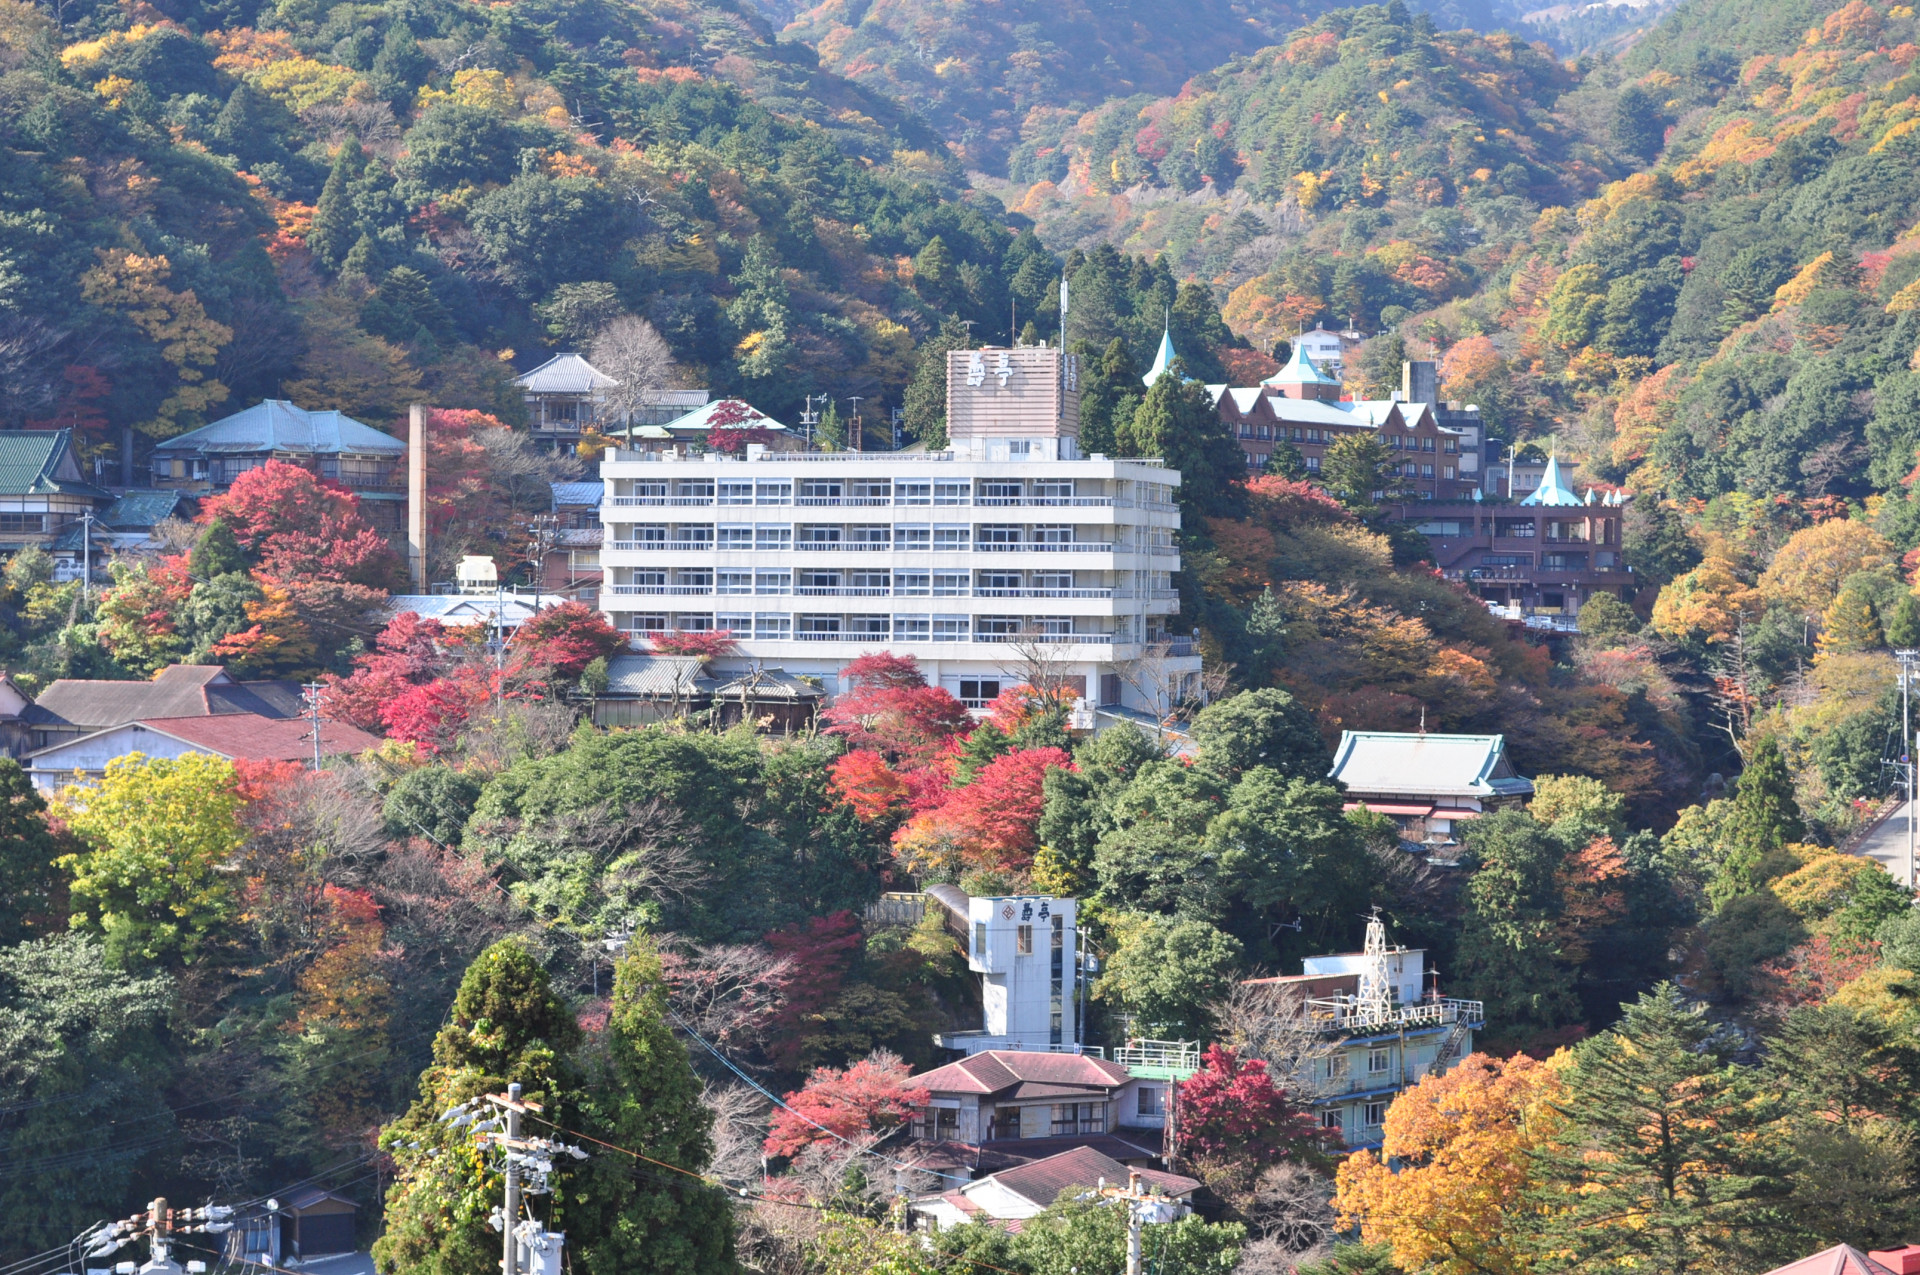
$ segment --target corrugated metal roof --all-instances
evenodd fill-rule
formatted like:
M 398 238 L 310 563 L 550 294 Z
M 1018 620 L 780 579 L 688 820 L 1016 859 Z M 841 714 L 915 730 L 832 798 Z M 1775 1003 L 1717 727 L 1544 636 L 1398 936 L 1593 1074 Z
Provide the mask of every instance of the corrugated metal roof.
M 1532 794 L 1532 782 L 1516 774 L 1506 757 L 1503 736 L 1347 731 L 1341 737 L 1330 774 L 1352 792 L 1428 797 L 1438 795 L 1490 797 Z
M 174 491 L 129 491 L 118 499 L 101 514 L 100 521 L 115 529 L 148 529 L 167 518 L 177 516 L 188 516 L 182 509 L 183 503 L 189 499 L 185 493 Z
M 742 700 L 749 698 L 761 701 L 783 700 L 794 701 L 822 698 L 823 692 L 821 688 L 792 675 L 786 674 L 781 668 L 762 669 L 758 674 L 742 674 L 716 686 L 712 692 L 717 699 Z
M 0 495 L 13 496 L 65 494 L 108 500 L 111 494 L 85 481 L 72 448 L 71 430 L 0 430 Z
M 616 386 L 620 382 L 595 368 L 577 353 L 563 353 L 555 356 L 517 379 L 514 384 L 531 393 L 588 394 L 600 389 Z
M 608 663 L 608 688 L 605 694 L 612 696 L 642 698 L 670 698 L 711 691 L 716 682 L 704 674 L 704 660 L 691 656 L 634 653 L 614 656 Z
M 156 445 L 156 453 L 234 453 L 275 451 L 306 455 L 357 454 L 403 456 L 407 447 L 402 441 L 334 410 L 310 411 L 284 400 L 265 400 L 242 411 Z
M 573 481 L 569 482 L 555 482 L 551 484 L 553 507 L 589 507 L 598 508 L 603 502 L 605 485 L 603 481 Z

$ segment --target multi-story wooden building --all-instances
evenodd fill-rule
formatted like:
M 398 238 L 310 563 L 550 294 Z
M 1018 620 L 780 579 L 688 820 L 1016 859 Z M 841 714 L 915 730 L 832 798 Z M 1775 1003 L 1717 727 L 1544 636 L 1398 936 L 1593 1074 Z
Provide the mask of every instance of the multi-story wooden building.
M 273 460 L 296 465 L 357 495 L 371 522 L 389 532 L 401 526 L 406 497 L 405 442 L 334 410 L 309 411 L 287 401 L 266 400 L 233 415 L 155 445 L 150 462 L 153 487 L 198 495 L 226 491 L 241 474 Z
M 81 469 L 70 430 L 0 431 L 0 556 L 7 556 L 27 546 L 54 550 L 56 541 L 69 527 L 77 527 L 87 514 L 99 512 L 114 501 L 112 494 L 90 483 Z
M 1621 552 L 1625 498 L 1617 493 L 1602 497 L 1590 489 L 1583 499 L 1564 484 L 1556 458 L 1549 459 L 1538 487 L 1516 504 L 1459 500 L 1398 507 L 1397 516 L 1412 523 L 1428 537 L 1436 565 L 1448 578 L 1466 583 L 1483 600 L 1518 615 L 1572 616 L 1597 592 L 1629 597 L 1635 580 Z

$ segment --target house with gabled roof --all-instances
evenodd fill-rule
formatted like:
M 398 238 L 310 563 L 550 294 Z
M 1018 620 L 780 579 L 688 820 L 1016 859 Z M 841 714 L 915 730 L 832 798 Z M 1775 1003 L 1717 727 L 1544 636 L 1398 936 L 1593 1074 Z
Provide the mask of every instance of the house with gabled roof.
M 40 749 L 112 727 L 147 719 L 163 719 L 248 713 L 271 718 L 295 718 L 305 710 L 299 685 L 288 681 L 237 681 L 220 665 L 179 665 L 163 668 L 151 680 L 56 679 L 19 716 L 32 735 L 33 748 Z
M 112 494 L 88 481 L 82 471 L 71 430 L 0 431 L 0 556 L 31 546 L 49 550 L 66 528 L 78 526 L 86 514 L 99 512 L 114 501 Z
M 371 522 L 389 531 L 400 526 L 405 498 L 404 441 L 335 410 L 310 410 L 285 400 L 265 400 L 200 428 L 156 444 L 150 460 L 153 487 L 202 494 L 226 491 L 241 474 L 274 461 L 300 466 L 320 479 L 354 493 Z
M 1014 1225 L 1036 1216 L 1064 1196 L 1071 1197 L 1096 1189 L 1103 1183 L 1126 1184 L 1131 1172 L 1137 1174 L 1141 1185 L 1185 1205 L 1202 1184 L 1194 1178 L 1148 1169 L 1131 1168 L 1092 1147 L 1086 1145 L 999 1171 L 951 1189 L 913 1199 L 910 1207 L 917 1229 L 946 1230 L 979 1219 Z
M 63 741 L 29 753 L 24 765 L 36 789 L 53 790 L 74 782 L 84 783 L 99 779 L 110 762 L 132 755 L 173 759 L 196 753 L 235 761 L 309 761 L 317 754 L 323 757 L 357 754 L 380 746 L 380 739 L 345 722 L 323 721 L 316 746 L 313 723 L 299 718 L 275 718 L 244 712 L 227 714 L 142 719 Z
M 1525 800 L 1533 794 L 1534 784 L 1515 770 L 1507 755 L 1503 735 L 1463 735 L 1398 732 L 1345 731 L 1336 749 L 1330 776 L 1345 788 L 1348 811 L 1362 806 L 1396 820 L 1406 840 L 1428 844 L 1452 844 L 1463 824 L 1503 804 Z
M 914 1114 L 915 1159 L 931 1168 L 994 1172 L 1086 1145 L 1127 1166 L 1144 1166 L 1159 1155 L 1163 1139 L 1165 1080 L 1140 1078 L 1122 1064 L 1078 1053 L 989 1049 L 913 1077 L 914 1086 L 929 1091 L 929 1104 Z

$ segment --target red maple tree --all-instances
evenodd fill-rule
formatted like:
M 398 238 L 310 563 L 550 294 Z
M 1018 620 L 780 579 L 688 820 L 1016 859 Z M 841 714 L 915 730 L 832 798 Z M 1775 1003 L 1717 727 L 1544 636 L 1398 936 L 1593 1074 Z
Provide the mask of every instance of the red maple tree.
M 661 631 L 648 634 L 647 639 L 651 649 L 660 654 L 695 657 L 701 659 L 713 659 L 732 654 L 737 648 L 736 636 L 729 628 L 704 631 Z
M 513 636 L 510 649 L 515 657 L 530 666 L 549 669 L 568 679 L 578 678 L 588 663 L 597 658 L 608 657 L 625 647 L 626 639 L 606 618 L 602 612 L 579 601 L 569 601 L 541 611 L 520 626 Z
M 1247 1176 L 1270 1164 L 1307 1154 L 1323 1146 L 1330 1137 L 1309 1112 L 1291 1101 L 1286 1092 L 1275 1084 L 1263 1059 L 1240 1059 L 1232 1049 L 1214 1045 L 1203 1054 L 1199 1071 L 1177 1086 L 1177 1135 L 1182 1154 L 1211 1170 Z
M 932 763 L 953 739 L 974 725 L 965 707 L 945 689 L 929 686 L 914 657 L 881 652 L 860 656 L 840 671 L 846 688 L 822 714 L 830 733 L 843 736 L 853 748 L 875 750 L 912 769 Z
M 710 450 L 724 454 L 742 453 L 749 444 L 768 445 L 776 437 L 771 430 L 753 422 L 769 420 L 766 416 L 740 400 L 726 399 L 717 403 L 709 414 L 705 445 Z
M 869 823 L 896 813 L 904 806 L 908 793 L 907 785 L 901 776 L 888 767 L 883 756 L 873 750 L 853 750 L 836 759 L 830 767 L 829 783 L 835 793 L 861 821 Z
M 825 1067 L 815 1069 L 805 1087 L 785 1095 L 786 1108 L 774 1111 L 769 1135 L 762 1146 L 768 1155 L 795 1156 L 814 1143 L 856 1139 L 865 1134 L 883 1132 L 910 1118 L 915 1109 L 928 1104 L 930 1091 L 912 1084 L 911 1067 L 895 1055 L 880 1050 L 843 1070 Z
M 262 572 L 276 579 L 324 579 L 390 589 L 403 586 L 401 563 L 389 542 L 366 521 L 353 494 L 324 484 L 301 466 L 269 460 L 264 466 L 241 473 L 228 491 L 202 501 L 201 522 L 224 519 L 240 546 L 254 556 Z
M 452 635 L 438 619 L 425 619 L 407 610 L 394 617 L 376 639 L 374 651 L 355 657 L 356 671 L 348 677 L 326 674 L 328 709 L 361 729 L 378 730 L 383 726 L 381 706 L 412 687 L 432 680 L 446 667 L 447 657 L 442 648 Z
M 805 1049 L 805 1025 L 816 1018 L 838 997 L 863 943 L 858 917 L 847 909 L 766 934 L 763 942 L 776 958 L 788 962 L 780 987 L 781 1009 L 770 1019 L 766 1035 L 768 1057 L 780 1070 L 795 1070 Z

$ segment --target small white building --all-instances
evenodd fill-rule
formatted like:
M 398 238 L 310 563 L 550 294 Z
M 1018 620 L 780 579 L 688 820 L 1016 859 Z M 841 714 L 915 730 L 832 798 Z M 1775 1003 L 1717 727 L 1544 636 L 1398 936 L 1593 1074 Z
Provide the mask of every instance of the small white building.
M 1080 1036 L 1076 1007 L 1078 956 L 1075 900 L 1043 895 L 970 897 L 942 890 L 941 904 L 957 914 L 956 898 L 965 900 L 969 969 L 981 976 L 984 1022 L 982 1030 L 941 1034 L 935 1040 L 943 1047 L 971 1054 L 989 1050 L 1078 1051 Z
M 1295 341 L 1295 347 L 1303 352 L 1319 368 L 1337 378 L 1341 376 L 1347 344 L 1340 333 L 1328 330 L 1322 326 L 1317 326 L 1314 330 L 1302 333 Z

